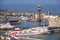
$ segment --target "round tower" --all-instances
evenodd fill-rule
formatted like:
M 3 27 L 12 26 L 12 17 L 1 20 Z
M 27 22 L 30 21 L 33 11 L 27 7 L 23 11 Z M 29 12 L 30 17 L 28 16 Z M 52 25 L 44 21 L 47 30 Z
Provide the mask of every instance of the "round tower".
M 41 5 L 38 5 L 37 7 L 37 11 L 40 12 L 41 10 Z
M 37 12 L 38 10 L 37 16 L 38 26 L 42 25 L 41 24 L 41 9 L 42 9 L 41 5 L 38 5 L 37 8 Z
M 42 9 L 41 5 L 38 5 L 37 8 L 38 14 L 37 12 L 38 16 L 38 21 L 42 20 L 41 19 L 41 9 Z

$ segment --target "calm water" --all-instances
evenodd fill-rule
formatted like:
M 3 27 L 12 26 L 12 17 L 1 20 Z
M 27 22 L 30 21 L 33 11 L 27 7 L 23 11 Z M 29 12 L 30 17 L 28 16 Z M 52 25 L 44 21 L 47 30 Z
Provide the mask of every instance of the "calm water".
M 32 37 L 30 38 L 34 38 L 46 40 L 60 40 L 60 33 L 53 33 L 53 34 L 41 35 L 30 36 Z M 24 22 L 19 23 L 21 24 L 16 25 L 16 27 L 33 27 L 37 25 L 37 22 L 28 22 L 24 21 Z

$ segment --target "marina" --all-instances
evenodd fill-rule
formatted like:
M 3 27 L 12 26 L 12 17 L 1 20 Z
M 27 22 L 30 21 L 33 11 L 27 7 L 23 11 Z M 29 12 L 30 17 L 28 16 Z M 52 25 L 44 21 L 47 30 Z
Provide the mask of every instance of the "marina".
M 41 0 L 36 0 L 38 1 L 34 0 L 23 0 L 25 1 L 19 0 L 21 1 L 17 0 L 12 0 L 14 1 L 10 0 L 3 0 L 5 1 L 2 0 L 2 2 L 0 2 L 0 40 L 60 40 L 60 5 L 59 1 L 55 0 L 48 0 L 50 1 L 46 0 L 47 1 Z
M 0 29 L 1 30 L 0 33 L 3 33 L 3 34 L 0 34 L 1 35 L 1 38 L 3 36 L 5 39 L 4 40 L 6 39 L 6 40 L 10 40 L 12 36 L 13 39 L 17 39 L 17 40 L 40 40 L 40 36 L 42 35 L 42 36 L 45 36 L 45 37 L 41 38 L 42 40 L 45 40 L 46 39 L 47 40 L 47 37 L 48 35 L 53 35 L 54 36 L 53 34 L 55 34 L 56 33 L 57 34 L 58 33 L 59 34 L 60 31 L 59 30 L 60 30 L 59 27 L 60 25 L 58 25 L 56 24 L 56 25 L 52 25 L 52 22 L 53 22 L 53 24 L 55 24 L 55 22 L 57 23 L 57 21 L 55 19 L 59 20 L 60 18 L 59 16 L 52 16 L 52 15 L 50 15 L 50 12 L 48 12 L 48 15 L 45 14 L 35 14 L 31 16 L 23 15 L 23 16 L 21 15 L 21 16 L 14 16 L 13 15 L 11 16 L 10 14 L 9 16 L 4 15 L 3 18 L 5 18 L 5 20 L 3 19 L 4 21 L 1 22 L 0 24 L 1 24 Z M 9 37 L 9 39 L 6 38 L 6 37 Z M 33 21 L 30 20 L 35 19 Z M 24 37 L 27 37 L 27 38 L 24 38 Z M 39 9 L 38 11 L 40 11 Z M 53 40 L 53 38 L 51 40 Z M 41 17 L 39 18 L 39 17 Z M 4 24 L 4 23 L 6 23 Z M 6 25 L 4 26 L 4 25 Z M 10 27 L 12 27 L 10 28 Z M 57 27 L 55 28 L 55 27 Z M 10 31 L 10 30 L 12 30 Z M 53 33 L 51 34 L 51 33 Z M 23 37 L 21 38 L 21 37 Z M 58 38 L 59 39 L 59 37 Z M 2 17 L 2 16 L 1 16 Z M 41 18 L 41 19 L 40 18 Z M 59 22 L 59 21 L 58 22 Z M 3 24 L 3 25 L 2 25 Z M 9 26 L 10 25 L 10 26 Z M 12 26 L 13 26 L 13 27 Z M 16 28 L 16 29 L 15 29 Z

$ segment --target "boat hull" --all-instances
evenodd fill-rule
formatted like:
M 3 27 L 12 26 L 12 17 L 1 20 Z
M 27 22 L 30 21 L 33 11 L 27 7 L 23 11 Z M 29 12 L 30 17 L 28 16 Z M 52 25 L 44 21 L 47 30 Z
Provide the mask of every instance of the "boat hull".
M 28 37 L 37 36 L 49 34 L 49 32 L 41 32 L 43 33 L 39 33 L 31 34 L 16 34 L 16 36 L 25 37 L 27 37 L 30 36 Z

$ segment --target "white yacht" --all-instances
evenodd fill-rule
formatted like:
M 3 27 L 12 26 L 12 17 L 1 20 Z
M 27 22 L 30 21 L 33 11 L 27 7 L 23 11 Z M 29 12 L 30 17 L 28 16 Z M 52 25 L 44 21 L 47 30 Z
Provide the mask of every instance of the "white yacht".
M 48 31 L 47 27 L 38 27 L 34 28 L 22 30 L 18 33 L 17 32 L 16 36 L 21 35 L 38 35 L 43 34 L 48 32 Z
M 14 30 L 16 31 L 11 31 L 9 35 L 12 36 L 30 36 L 37 35 L 41 35 L 47 33 L 49 33 L 49 31 L 47 27 L 34 27 L 36 28 L 31 28 L 18 31 Z

